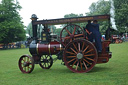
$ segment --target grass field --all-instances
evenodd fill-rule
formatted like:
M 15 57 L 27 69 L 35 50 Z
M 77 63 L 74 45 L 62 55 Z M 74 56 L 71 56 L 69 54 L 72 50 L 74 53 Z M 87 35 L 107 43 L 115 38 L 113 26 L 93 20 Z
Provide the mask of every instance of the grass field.
M 112 57 L 108 63 L 102 64 L 96 64 L 96 66 L 88 73 L 80 73 L 82 74 L 76 73 L 72 73 L 66 66 L 62 65 L 61 64 L 61 60 L 57 60 L 50 69 L 46 70 L 41 68 L 40 67 L 39 65 L 35 65 L 35 67 L 32 73 L 30 74 L 24 74 L 20 72 L 18 65 L 18 61 L 21 55 L 25 54 L 29 54 L 29 53 L 28 49 L 22 49 L 4 50 L 0 50 L 0 85 L 128 85 L 128 42 L 124 42 L 126 43 L 116 44 L 111 44 L 110 46 L 110 50 L 113 52 Z

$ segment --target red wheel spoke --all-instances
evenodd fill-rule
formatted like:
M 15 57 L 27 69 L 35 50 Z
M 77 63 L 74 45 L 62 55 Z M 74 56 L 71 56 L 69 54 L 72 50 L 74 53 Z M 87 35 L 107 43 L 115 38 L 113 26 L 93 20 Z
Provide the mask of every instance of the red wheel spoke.
M 94 50 L 92 49 L 86 52 L 84 53 L 86 54 Z
M 87 60 L 83 59 L 84 61 L 91 65 Z
M 78 37 L 84 35 L 82 34 L 76 34 L 78 35 L 74 35 L 74 37 Z
M 72 42 L 72 39 L 70 39 L 70 42 Z
M 96 54 L 87 54 L 89 55 L 84 55 L 84 57 L 87 56 L 94 56 Z
M 83 51 L 85 43 L 83 41 L 82 49 Z
M 77 54 L 67 51 L 66 52 L 66 53 L 74 55 L 75 55 Z
M 31 70 L 31 67 L 27 67 L 30 68 Z
M 78 43 L 78 48 L 80 53 L 80 43 Z
M 61 39 L 69 39 L 70 37 L 71 36 L 67 36 L 63 38 Z
M 79 64 L 79 60 L 77 63 L 76 69 L 74 70 L 77 70 Z
M 75 58 L 77 56 L 66 56 L 69 58 Z
M 72 65 L 73 68 L 74 64 L 78 61 L 76 59 L 75 61 Z
M 74 58 L 72 59 L 66 63 L 69 63 L 76 59 L 77 58 Z
M 75 34 L 76 26 L 75 27 L 73 32 L 73 36 Z
M 65 29 L 70 36 L 71 34 L 65 27 Z
M 78 50 L 74 43 L 73 44 L 73 45 L 77 52 L 78 52 Z
M 84 49 L 83 53 L 84 52 L 88 49 L 89 45 Z
M 85 68 L 88 69 L 84 61 L 83 61 Z
M 83 69 L 82 64 L 80 60 L 80 65 L 82 71 Z
M 21 59 L 25 62 L 25 58 Z
M 74 49 L 70 47 L 70 48 L 73 52 L 77 54 L 77 53 Z
M 93 61 L 95 60 L 87 57 L 84 57 L 89 60 Z

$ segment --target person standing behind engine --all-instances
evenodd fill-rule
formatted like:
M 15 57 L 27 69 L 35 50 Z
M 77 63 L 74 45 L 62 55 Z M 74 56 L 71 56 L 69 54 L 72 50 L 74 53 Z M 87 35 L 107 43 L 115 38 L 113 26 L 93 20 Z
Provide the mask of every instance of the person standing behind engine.
M 89 41 L 93 42 L 93 33 L 92 35 L 93 31 L 93 27 L 90 20 L 88 20 L 88 23 L 84 29 L 87 33 L 87 37 Z
M 95 42 L 98 53 L 99 52 L 103 51 L 102 50 L 101 35 L 101 33 L 99 31 L 99 25 L 97 20 L 94 20 L 92 24 L 93 28 L 93 35 Z

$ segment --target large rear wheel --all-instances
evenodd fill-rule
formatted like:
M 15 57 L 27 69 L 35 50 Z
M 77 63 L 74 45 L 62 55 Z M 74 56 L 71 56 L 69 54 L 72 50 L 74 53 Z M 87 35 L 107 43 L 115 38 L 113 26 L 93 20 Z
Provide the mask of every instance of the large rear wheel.
M 64 62 L 67 67 L 72 71 L 77 73 L 81 73 L 88 72 L 94 67 L 97 61 L 97 53 L 96 49 L 92 43 L 86 40 L 80 39 L 79 40 L 75 40 L 71 42 L 65 47 L 64 54 Z

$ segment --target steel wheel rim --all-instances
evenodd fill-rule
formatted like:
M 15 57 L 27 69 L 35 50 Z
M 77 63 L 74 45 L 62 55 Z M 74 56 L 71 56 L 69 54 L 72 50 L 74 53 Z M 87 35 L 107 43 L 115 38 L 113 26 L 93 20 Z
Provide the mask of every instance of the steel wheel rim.
M 81 36 L 85 39 L 85 35 L 84 30 L 79 26 L 74 24 L 70 24 L 66 26 L 61 30 L 60 37 L 60 41 L 63 46 L 66 46 L 68 43 L 73 41 L 74 39 L 75 41 L 76 36 L 78 39 L 80 35 Z M 68 35 L 69 36 L 64 37 L 63 39 L 62 35 L 63 37 L 63 32 L 66 31 Z M 75 26 L 71 28 L 73 28 L 72 32 L 71 30 L 70 32 L 67 28 L 71 26 Z M 78 30 L 79 28 L 81 33 L 82 32 L 83 33 L 77 34 L 75 34 L 76 30 Z M 67 42 L 64 41 L 68 40 L 67 41 Z
M 51 56 L 47 55 L 42 55 L 41 58 L 39 65 L 44 69 L 49 69 L 53 64 L 53 60 Z
M 24 55 L 20 57 L 19 62 L 19 70 L 20 68 L 21 72 L 26 73 L 31 73 L 33 71 L 34 67 L 34 62 L 33 58 L 28 55 Z
M 96 49 L 92 43 L 86 40 L 79 39 L 81 40 L 74 40 L 74 41 L 69 43 L 66 47 L 64 53 L 64 62 L 67 67 L 73 72 L 78 73 L 82 73 L 89 72 L 95 65 L 97 61 L 97 53 Z

